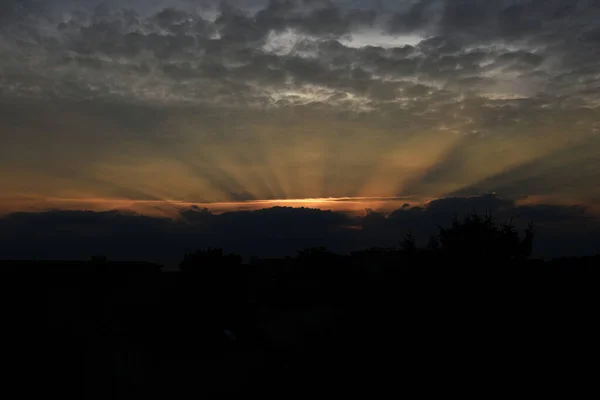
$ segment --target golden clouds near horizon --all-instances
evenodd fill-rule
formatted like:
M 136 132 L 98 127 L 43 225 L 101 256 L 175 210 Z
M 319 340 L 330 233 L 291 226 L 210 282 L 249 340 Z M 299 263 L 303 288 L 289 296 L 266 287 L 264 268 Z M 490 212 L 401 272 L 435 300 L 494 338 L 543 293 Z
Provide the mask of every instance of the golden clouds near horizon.
M 349 114 L 309 109 L 265 110 L 253 113 L 215 108 L 148 110 L 150 122 L 142 114 L 132 117 L 126 105 L 106 123 L 96 124 L 104 117 L 96 110 L 75 105 L 67 114 L 32 108 L 33 118 L 28 115 L 0 122 L 6 145 L 0 151 L 1 190 L 5 197 L 39 199 L 110 199 L 126 202 L 161 202 L 175 200 L 185 203 L 229 203 L 244 207 L 250 202 L 293 199 L 368 198 L 414 196 L 422 199 L 443 197 L 457 193 L 468 195 L 483 191 L 499 191 L 500 195 L 512 196 L 553 194 L 585 203 L 599 195 L 597 187 L 579 182 L 577 187 L 567 187 L 569 170 L 574 177 L 583 168 L 590 183 L 600 172 L 598 164 L 580 161 L 600 159 L 597 135 L 586 128 L 592 121 L 578 127 L 568 118 L 532 127 L 504 126 L 492 132 L 482 123 L 457 125 L 449 131 L 438 121 L 412 126 L 408 117 L 365 113 Z M 538 182 L 534 193 L 520 181 L 535 178 Z M 85 133 L 94 132 L 94 141 L 86 142 L 80 138 Z M 57 118 L 71 118 L 76 124 L 53 122 Z M 47 137 L 35 138 L 47 128 Z M 358 204 L 355 209 L 371 208 Z
M 103 198 L 45 198 L 21 196 L 10 198 L 0 198 L 0 216 L 15 212 L 33 212 L 82 210 L 99 212 L 119 210 L 117 211 L 133 212 L 149 216 L 158 217 L 179 218 L 181 211 L 195 207 L 201 209 L 205 208 L 216 214 L 239 211 L 254 211 L 267 208 L 278 207 L 307 208 L 346 213 L 357 215 L 364 215 L 366 209 L 377 210 L 384 213 L 389 213 L 406 205 L 419 206 L 423 204 L 423 200 L 411 197 L 401 198 L 320 198 L 245 201 L 233 202 L 195 203 L 171 200 L 134 200 Z

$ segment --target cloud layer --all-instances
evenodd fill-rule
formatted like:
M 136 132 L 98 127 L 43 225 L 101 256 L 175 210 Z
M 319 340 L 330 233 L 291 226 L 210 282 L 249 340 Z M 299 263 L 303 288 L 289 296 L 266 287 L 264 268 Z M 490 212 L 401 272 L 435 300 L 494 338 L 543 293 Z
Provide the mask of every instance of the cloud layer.
M 14 11 L 2 21 L 2 92 L 4 96 L 82 99 L 108 99 L 154 103 L 211 104 L 265 107 L 314 104 L 372 110 L 382 107 L 394 109 L 435 108 L 469 98 L 491 103 L 535 99 L 539 106 L 560 102 L 568 106 L 570 96 L 578 96 L 574 105 L 597 106 L 597 55 L 599 8 L 594 1 L 450 1 L 432 0 L 398 2 L 402 10 L 389 10 L 363 1 L 363 7 L 349 7 L 348 2 L 322 1 L 276 1 L 267 2 L 242 2 L 246 8 L 237 8 L 234 2 L 164 2 L 158 7 L 141 6 L 135 2 L 128 4 L 83 2 L 79 8 L 64 2 L 53 6 L 35 2 L 13 2 Z
M 481 213 L 492 212 L 499 222 L 512 221 L 521 229 L 534 219 L 538 233 L 534 248 L 535 256 L 549 257 L 591 254 L 599 250 L 600 220 L 583 207 L 544 205 L 520 205 L 513 201 L 490 195 L 469 198 L 457 197 L 434 201 L 423 207 L 402 207 L 388 215 L 369 210 L 361 216 L 315 209 L 280 207 L 251 211 L 230 212 L 218 215 L 198 207 L 181 208 L 178 219 L 152 217 L 120 212 L 62 211 L 39 213 L 16 213 L 0 219 L 0 236 L 3 246 L 0 250 L 0 258 L 87 259 L 93 255 L 104 254 L 113 259 L 143 259 L 176 266 L 186 251 L 214 246 L 237 252 L 247 257 L 254 256 L 267 257 L 293 255 L 299 250 L 314 246 L 325 246 L 332 250 L 345 253 L 372 247 L 396 247 L 409 229 L 415 234 L 419 245 L 425 246 L 430 236 L 439 233 L 437 224 L 448 227 L 455 213 L 461 217 L 475 211 Z
M 194 0 L 134 1 L 59 1 L 14 0 L 1 2 L 0 17 L 0 168 L 3 195 L 16 205 L 19 198 L 57 199 L 166 200 L 209 202 L 336 197 L 384 197 L 413 196 L 423 199 L 496 191 L 510 197 L 535 196 L 557 204 L 595 203 L 600 197 L 598 159 L 600 155 L 599 72 L 600 3 L 593 0 L 387 1 L 335 0 L 211 1 Z

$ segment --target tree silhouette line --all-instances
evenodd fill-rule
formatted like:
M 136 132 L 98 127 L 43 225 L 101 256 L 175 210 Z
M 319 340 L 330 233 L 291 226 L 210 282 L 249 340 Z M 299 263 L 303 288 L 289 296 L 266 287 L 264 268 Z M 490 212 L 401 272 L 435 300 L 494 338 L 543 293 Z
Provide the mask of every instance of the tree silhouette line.
M 531 257 L 535 235 L 535 228 L 532 221 L 520 236 L 512 221 L 498 223 L 491 213 L 483 215 L 472 213 L 461 219 L 455 215 L 449 227 L 438 226 L 440 234 L 430 237 L 426 247 L 419 248 L 414 234 L 409 230 L 400 242 L 398 248 L 386 249 L 374 248 L 364 251 L 354 252 L 349 256 L 338 255 L 322 247 L 307 248 L 299 251 L 294 259 L 286 258 L 279 261 L 284 266 L 292 262 L 307 273 L 312 272 L 326 276 L 326 268 L 332 269 L 343 265 L 361 263 L 380 263 L 382 258 L 388 258 L 389 267 L 424 265 L 439 265 L 444 263 L 453 264 L 459 262 L 463 266 L 478 263 L 511 265 L 525 262 Z M 178 269 L 184 272 L 197 272 L 208 273 L 204 267 L 218 265 L 220 269 L 219 273 L 231 277 L 231 273 L 244 262 L 241 256 L 231 253 L 226 253 L 221 249 L 209 248 L 186 254 Z

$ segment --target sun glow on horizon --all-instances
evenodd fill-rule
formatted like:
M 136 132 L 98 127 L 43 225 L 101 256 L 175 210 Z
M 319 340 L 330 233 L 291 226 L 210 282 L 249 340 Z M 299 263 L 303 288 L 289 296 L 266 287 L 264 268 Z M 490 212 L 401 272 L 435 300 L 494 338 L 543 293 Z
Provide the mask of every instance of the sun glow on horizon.
M 44 198 L 24 197 L 12 199 L 0 199 L 4 205 L 0 210 L 0 215 L 16 212 L 72 211 L 110 211 L 115 210 L 136 212 L 144 215 L 155 216 L 163 216 L 175 218 L 180 216 L 180 211 L 187 209 L 206 209 L 215 214 L 239 211 L 253 211 L 276 207 L 309 208 L 340 212 L 357 213 L 363 213 L 367 209 L 383 212 L 390 212 L 407 204 L 414 206 L 425 204 L 423 200 L 412 197 L 357 197 L 286 199 L 273 199 L 215 202 L 193 202 L 177 200 L 139 200 L 108 198 Z

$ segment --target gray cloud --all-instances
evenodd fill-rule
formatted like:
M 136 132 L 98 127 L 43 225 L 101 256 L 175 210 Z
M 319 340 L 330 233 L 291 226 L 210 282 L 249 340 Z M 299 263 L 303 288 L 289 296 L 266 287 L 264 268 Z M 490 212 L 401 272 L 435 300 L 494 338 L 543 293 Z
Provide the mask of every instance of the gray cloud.
M 204 102 L 249 105 L 298 105 L 298 95 L 306 102 L 324 102 L 373 110 L 393 103 L 400 105 L 426 95 L 436 98 L 437 92 L 449 91 L 456 96 L 481 96 L 499 99 L 512 97 L 533 98 L 549 94 L 580 95 L 588 102 L 597 101 L 595 68 L 598 60 L 590 54 L 598 29 L 594 17 L 600 13 L 595 3 L 559 1 L 546 2 L 530 1 L 450 2 L 435 0 L 414 2 L 413 6 L 389 16 L 390 12 L 376 8 L 349 8 L 344 2 L 324 1 L 273 1 L 254 4 L 251 12 L 226 3 L 204 2 L 202 7 L 184 7 L 180 2 L 163 9 L 99 7 L 83 9 L 63 8 L 69 13 L 27 13 L 18 18 L 14 15 L 4 27 L 2 37 L 4 62 L 0 75 L 0 90 L 5 97 L 121 98 L 129 101 L 185 103 Z M 384 85 L 396 86 L 383 94 L 380 88 Z

